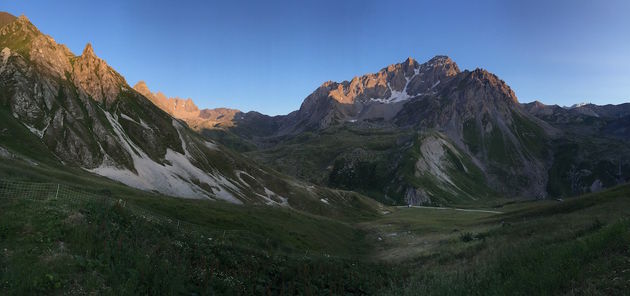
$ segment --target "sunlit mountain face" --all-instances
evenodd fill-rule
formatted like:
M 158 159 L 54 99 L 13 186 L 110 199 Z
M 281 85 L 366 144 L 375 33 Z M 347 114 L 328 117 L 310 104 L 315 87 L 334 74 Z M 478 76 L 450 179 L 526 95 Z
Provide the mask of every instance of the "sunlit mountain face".
M 190 6 L 209 15 L 190 24 L 197 12 L 184 19 L 174 16 L 164 28 L 163 3 L 157 1 L 148 20 L 145 10 L 135 10 L 133 23 L 125 15 L 110 14 L 107 27 L 109 41 L 135 36 L 122 46 L 111 46 L 94 27 L 104 21 L 98 17 L 86 24 L 80 54 L 73 52 L 77 27 L 58 29 L 65 17 L 41 19 L 44 3 L 32 19 L 0 11 L 0 295 L 78 294 L 303 295 L 444 295 L 569 294 L 622 295 L 629 290 L 630 198 L 630 103 L 602 104 L 520 99 L 532 79 L 514 74 L 509 65 L 519 65 L 524 73 L 531 70 L 520 60 L 507 65 L 500 52 L 510 53 L 500 30 L 495 33 L 495 48 L 467 45 L 466 50 L 484 58 L 472 63 L 470 54 L 443 55 L 440 51 L 427 58 L 401 58 L 415 53 L 416 36 L 435 41 L 445 27 L 454 32 L 438 44 L 445 46 L 480 31 L 476 18 L 467 18 L 468 36 L 458 30 L 461 14 L 483 16 L 488 25 L 505 22 L 495 12 L 513 16 L 510 26 L 498 26 L 516 36 L 529 21 L 515 16 L 511 3 L 498 8 L 484 3 L 421 10 L 413 3 L 390 18 L 392 3 L 379 3 L 381 17 L 372 18 L 370 54 L 348 50 L 348 41 L 363 49 L 364 21 L 356 18 L 377 12 L 370 1 L 350 7 L 345 3 L 296 7 L 271 2 L 264 6 L 252 3 L 236 9 L 227 4 L 207 3 Z M 264 52 L 269 44 L 283 57 L 270 68 L 249 59 Z M 551 25 L 559 48 L 567 35 L 580 33 L 589 40 L 588 30 Z M 574 12 L 548 4 L 547 8 L 568 23 L 584 5 L 575 3 Z M 246 97 L 224 105 L 212 95 L 227 92 Z M 331 73 L 294 96 L 293 89 L 322 73 Z M 171 51 L 156 65 L 139 67 L 166 47 Z M 335 63 L 318 60 L 305 64 L 302 54 L 319 52 Z M 54 15 L 58 5 L 93 16 L 87 7 L 57 3 L 47 15 Z M 539 79 L 561 89 L 564 82 L 546 72 Z M 242 55 L 254 32 L 260 45 Z M 49 29 L 69 41 L 69 47 L 43 32 Z M 267 113 L 281 98 L 287 112 Z M 584 21 L 603 20 L 599 6 Z M 377 40 L 395 40 L 404 31 L 407 40 L 376 45 Z M 537 10 L 534 3 L 523 3 L 522 14 Z M 178 73 L 176 78 L 155 79 L 156 73 Z M 356 59 L 362 63 L 347 77 L 343 75 Z M 140 31 L 161 39 L 148 45 Z M 197 35 L 195 50 L 181 40 Z M 575 75 L 575 88 L 582 89 L 577 72 L 566 71 L 562 75 Z M 178 96 L 171 91 L 178 84 L 189 86 Z M 411 11 L 418 26 L 404 26 Z M 230 82 L 234 68 L 239 68 L 238 83 Z M 183 6 L 171 5 L 172 15 L 178 15 Z M 319 40 L 305 49 L 299 41 Z M 294 15 L 276 15 L 282 6 Z M 430 31 L 419 25 L 429 21 L 435 28 Z M 232 106 L 254 106 L 252 99 L 265 110 Z M 248 67 L 233 59 L 239 52 Z M 533 17 L 548 25 L 547 15 Z M 136 64 L 123 57 L 134 52 Z M 338 22 L 339 12 L 346 16 L 346 23 Z M 589 84 L 598 89 L 598 77 Z M 234 62 L 228 68 L 220 59 Z M 102 8 L 101 17 L 113 8 Z M 559 49 L 548 48 L 549 57 Z M 621 59 L 612 65 L 622 69 Z

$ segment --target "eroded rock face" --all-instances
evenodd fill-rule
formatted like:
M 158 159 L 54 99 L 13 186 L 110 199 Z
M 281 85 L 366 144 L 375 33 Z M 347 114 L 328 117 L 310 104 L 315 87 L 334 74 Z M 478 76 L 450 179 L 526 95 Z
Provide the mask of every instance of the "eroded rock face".
M 408 149 L 392 149 L 387 159 L 396 159 L 401 162 L 389 165 L 373 164 L 379 167 L 395 167 L 388 175 L 391 179 L 384 192 L 388 196 L 398 195 L 399 201 L 409 196 L 415 199 L 422 195 L 414 190 L 419 189 L 435 203 L 445 199 L 442 195 L 446 194 L 456 198 L 463 197 L 472 199 L 492 194 L 541 198 L 546 196 L 547 172 L 553 157 L 550 152 L 550 140 L 559 133 L 556 129 L 523 110 L 513 90 L 502 80 L 495 75 L 483 69 L 462 72 L 449 57 L 438 56 L 422 64 L 410 59 L 398 64 L 391 65 L 376 73 L 366 75 L 342 82 L 326 82 L 305 99 L 299 110 L 278 119 L 274 129 L 270 134 L 246 134 L 236 127 L 230 130 L 247 138 L 264 137 L 277 137 L 268 140 L 285 149 L 293 149 L 283 146 L 283 141 L 274 139 L 290 139 L 304 132 L 329 132 L 343 126 L 369 134 L 371 130 L 386 129 L 396 132 L 413 130 L 421 136 L 419 140 L 407 140 L 402 146 Z M 441 188 L 422 188 L 417 186 L 429 183 Z M 265 124 L 272 121 L 268 118 L 263 118 L 258 122 Z M 416 167 L 416 171 L 409 173 L 404 171 L 409 167 Z M 461 171 L 457 181 L 454 176 L 457 170 Z M 348 182 L 361 184 L 350 178 Z
M 405 191 L 404 199 L 405 203 L 409 205 L 427 205 L 431 204 L 431 199 L 427 194 L 422 188 L 418 188 L 410 187 Z
M 94 54 L 90 43 L 80 56 L 74 56 L 65 46 L 59 45 L 51 38 L 41 33 L 23 16 L 0 27 L 0 107 L 14 117 L 0 119 L 24 125 L 29 131 L 18 130 L 14 133 L 31 133 L 40 139 L 50 153 L 57 157 L 50 162 L 59 161 L 58 165 L 74 166 L 116 180 L 133 187 L 181 197 L 222 199 L 233 203 L 250 202 L 267 202 L 267 198 L 251 190 L 250 186 L 239 180 L 234 181 L 234 170 L 249 171 L 249 164 L 240 163 L 226 154 L 216 145 L 197 137 L 181 123 L 157 107 L 142 95 L 129 87 L 120 75 Z M 261 181 L 267 195 L 281 196 L 271 190 Z M 263 170 L 257 169 L 250 175 L 260 175 Z
M 422 65 L 410 58 L 401 63 L 388 66 L 375 73 L 353 78 L 352 80 L 339 83 L 330 81 L 325 83 L 306 98 L 297 113 L 297 120 L 302 128 L 323 128 L 346 121 L 367 120 L 381 118 L 387 120 L 391 119 L 402 107 L 409 100 L 416 97 L 436 93 L 439 85 L 451 79 L 460 72 L 459 68 L 450 58 L 443 56 L 437 56 Z M 300 132 L 289 127 L 283 127 L 286 132 Z
M 223 128 L 233 127 L 238 119 L 245 115 L 239 110 L 226 108 L 204 109 L 200 110 L 195 104 L 191 98 L 183 99 L 176 97 L 167 97 L 161 92 L 152 92 L 144 81 L 140 81 L 134 87 L 134 89 L 149 99 L 157 106 L 174 117 L 183 120 L 193 129 L 199 131 L 206 129 Z
M 110 105 L 117 98 L 126 82 L 123 77 L 116 72 L 101 59 L 97 57 L 94 53 L 92 46 L 88 42 L 81 56 L 77 57 L 74 61 L 73 65 L 72 78 L 77 87 L 93 99 L 106 105 Z
M 200 111 L 198 108 L 190 98 L 186 99 L 176 98 L 178 97 L 170 98 L 167 97 L 161 92 L 152 93 L 144 81 L 139 81 L 134 87 L 134 89 L 152 101 L 156 105 L 168 113 L 177 118 L 183 119 L 200 117 Z

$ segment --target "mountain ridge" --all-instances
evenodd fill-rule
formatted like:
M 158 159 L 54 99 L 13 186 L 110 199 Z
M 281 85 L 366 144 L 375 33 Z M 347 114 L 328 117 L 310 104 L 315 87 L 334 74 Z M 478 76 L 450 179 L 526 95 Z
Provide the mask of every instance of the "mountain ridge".
M 96 55 L 93 47 L 88 43 L 80 56 L 74 55 L 65 46 L 57 44 L 53 38 L 42 33 L 24 16 L 0 27 L 0 121 L 3 126 L 18 127 L 4 130 L 0 137 L 1 158 L 22 159 L 29 165 L 36 165 L 43 158 L 46 163 L 57 168 L 71 167 L 116 181 L 131 187 L 177 197 L 219 200 L 240 204 L 258 204 L 293 208 L 323 215 L 340 215 L 350 209 L 373 212 L 379 205 L 356 193 L 334 190 L 301 182 L 261 166 L 211 140 L 201 138 L 184 123 L 156 106 L 152 101 L 130 87 L 122 76 Z M 25 149 L 14 138 L 26 139 L 38 145 L 32 149 Z
M 395 196 L 411 203 L 436 203 L 436 196 L 467 197 L 474 200 L 476 195 L 511 195 L 527 197 L 547 198 L 549 194 L 549 183 L 558 181 L 548 176 L 555 163 L 555 143 L 565 136 L 567 130 L 540 116 L 527 104 L 521 104 L 516 95 L 506 82 L 485 69 L 462 70 L 447 56 L 437 56 L 422 64 L 411 58 L 385 67 L 378 71 L 340 82 L 327 81 L 305 98 L 300 108 L 286 115 L 272 117 L 252 112 L 241 113 L 225 118 L 226 122 L 204 125 L 195 124 L 195 120 L 186 120 L 194 129 L 207 137 L 229 145 L 237 143 L 233 148 L 244 150 L 248 155 L 281 171 L 295 175 L 295 170 L 278 164 L 279 159 L 292 157 L 299 147 L 285 146 L 306 133 L 337 133 L 335 126 L 347 126 L 363 133 L 371 133 L 379 129 L 394 129 L 407 143 L 402 151 L 391 151 L 381 157 L 397 159 L 398 164 L 386 170 L 393 176 L 379 178 L 399 180 L 377 189 L 388 198 Z M 312 182 L 352 190 L 363 190 L 356 185 L 362 182 L 358 170 L 373 157 L 381 152 L 366 150 L 358 145 L 350 150 L 335 151 L 325 166 L 308 168 L 315 171 L 322 170 L 331 178 L 306 179 Z M 463 179 L 476 179 L 481 187 L 471 185 L 466 189 L 457 186 L 449 175 L 459 175 L 454 168 L 468 161 L 467 168 L 473 166 L 483 178 L 461 175 L 459 181 L 469 183 Z M 405 160 L 410 152 L 416 169 L 404 172 Z M 291 149 L 279 155 L 275 154 L 275 149 Z M 446 154 L 457 155 L 455 162 L 447 159 Z M 614 107 L 592 107 L 611 111 Z M 313 140 L 312 145 L 320 145 L 322 140 Z M 356 177 L 342 177 L 341 171 Z M 623 134 L 625 129 L 618 127 L 616 133 Z M 421 141 L 413 145 L 415 136 Z M 434 188 L 427 193 L 427 184 Z M 418 135 L 411 137 L 406 130 Z M 442 156 L 433 159 L 435 152 Z M 586 105 L 574 110 L 590 108 Z M 292 166 L 297 165 L 296 160 L 291 160 Z

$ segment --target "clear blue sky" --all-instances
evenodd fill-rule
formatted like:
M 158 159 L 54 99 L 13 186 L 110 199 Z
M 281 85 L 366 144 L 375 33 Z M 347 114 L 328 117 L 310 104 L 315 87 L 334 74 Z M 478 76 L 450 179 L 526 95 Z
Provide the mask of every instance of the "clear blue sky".
M 192 97 L 201 108 L 225 107 L 260 111 L 267 114 L 285 114 L 298 108 L 304 98 L 326 80 L 342 81 L 366 73 L 375 72 L 389 64 L 399 62 L 410 56 L 422 62 L 439 53 L 451 56 L 462 69 L 485 68 L 498 75 L 513 87 L 521 103 L 538 99 L 546 103 L 565 105 L 586 101 L 600 104 L 629 102 L 630 96 L 630 1 L 539 1 L 372 1 L 368 0 L 272 1 L 134 1 L 128 0 L 76 1 L 2 0 L 0 9 L 16 15 L 25 14 L 43 31 L 79 55 L 87 42 L 92 42 L 96 53 L 126 77 L 131 86 L 142 79 L 154 90 L 161 90 L 168 96 Z

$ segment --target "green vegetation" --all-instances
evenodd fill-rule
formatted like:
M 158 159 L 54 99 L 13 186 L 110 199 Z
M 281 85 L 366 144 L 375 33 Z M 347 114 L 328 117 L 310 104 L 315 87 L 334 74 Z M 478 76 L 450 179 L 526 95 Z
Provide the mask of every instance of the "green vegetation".
M 512 110 L 513 125 L 516 135 L 525 146 L 528 152 L 533 154 L 531 158 L 546 158 L 549 150 L 545 139 L 547 138 L 543 129 L 537 124 L 513 111 Z
M 593 183 L 598 180 L 606 187 L 612 187 L 627 179 L 630 174 L 630 169 L 626 161 L 630 148 L 627 144 L 613 139 L 607 139 L 605 143 L 597 139 L 574 136 L 572 140 L 557 140 L 552 143 L 554 161 L 548 172 L 548 179 L 547 190 L 551 196 L 574 196 L 588 191 Z
M 452 199 L 462 207 L 500 211 L 504 214 L 413 208 L 382 208 L 387 214 L 373 214 L 374 206 L 348 192 L 318 191 L 321 198 L 347 200 L 346 207 L 333 213 L 319 200 L 299 200 L 291 206 L 304 211 L 258 206 L 239 206 L 218 202 L 178 199 L 136 190 L 72 167 L 60 167 L 44 146 L 33 138 L 27 129 L 11 120 L 6 110 L 0 110 L 9 125 L 0 136 L 0 145 L 24 154 L 0 161 L 0 178 L 82 186 L 91 192 L 126 202 L 126 207 L 110 203 L 82 202 L 59 200 L 37 201 L 0 197 L 0 294 L 143 294 L 343 294 L 428 295 L 577 294 L 622 294 L 630 288 L 630 273 L 626 272 L 630 246 L 630 185 L 622 186 L 600 193 L 569 199 L 564 202 L 485 199 L 472 200 Z M 195 226 L 195 231 L 143 219 L 130 210 L 132 206 Z M 473 187 L 475 171 L 469 160 L 450 150 L 446 155 L 454 170 L 460 172 L 466 166 Z M 436 183 L 418 177 L 423 189 Z M 468 186 L 464 180 L 455 180 L 459 186 Z
M 464 141 L 474 156 L 476 154 L 482 150 L 481 143 L 482 136 L 478 128 L 476 122 L 472 118 L 463 124 L 463 135 Z
M 267 165 L 279 171 L 316 184 L 326 185 L 342 189 L 351 189 L 385 203 L 391 203 L 393 200 L 385 200 L 384 195 L 390 191 L 386 188 L 395 170 L 394 164 L 396 163 L 395 154 L 404 148 L 397 145 L 400 138 L 408 138 L 412 135 L 411 131 L 392 130 L 387 128 L 366 130 L 348 125 L 330 127 L 317 133 L 305 132 L 271 148 L 250 151 L 244 154 L 263 164 Z
M 56 159 L 43 143 L 38 138 L 33 136 L 31 132 L 23 125 L 13 119 L 9 110 L 3 106 L 0 106 L 0 122 L 2 123 L 2 127 L 0 127 L 0 146 L 1 146 L 13 151 L 20 151 L 25 155 L 32 159 L 46 163 L 52 163 L 51 159 Z
M 413 229 L 404 241 L 404 245 L 415 244 L 424 247 L 422 251 L 415 247 L 406 252 L 398 250 L 404 259 L 415 258 L 412 276 L 406 280 L 407 284 L 393 288 L 385 294 L 394 295 L 547 295 L 565 294 L 608 295 L 622 294 L 630 288 L 630 275 L 626 272 L 630 256 L 630 186 L 626 185 L 605 192 L 572 199 L 564 202 L 523 202 L 498 205 L 506 214 L 496 215 L 476 214 L 465 222 L 458 220 L 450 221 L 451 229 L 441 229 L 440 218 L 405 220 L 408 225 L 427 225 L 423 236 L 413 239 Z M 472 212 L 464 215 L 472 216 Z
M 516 164 L 513 158 L 516 153 L 512 144 L 509 139 L 505 139 L 503 133 L 497 126 L 493 126 L 492 131 L 488 134 L 488 138 L 485 138 L 486 142 L 485 145 L 488 151 L 488 156 L 490 160 L 502 165 L 508 166 Z
M 450 295 L 557 294 L 582 292 L 586 294 L 619 294 L 630 288 L 630 274 L 625 273 L 630 255 L 630 184 L 603 192 L 564 201 L 517 201 L 491 200 L 479 201 L 475 205 L 504 214 L 423 208 L 389 208 L 385 215 L 342 221 L 274 207 L 237 206 L 219 202 L 177 199 L 128 193 L 114 187 L 108 194 L 127 201 L 122 203 L 86 199 L 30 200 L 17 197 L 0 196 L 0 294 L 27 294 L 92 293 L 117 295 L 134 294 L 320 294 Z M 136 207 L 160 216 L 182 221 L 182 225 L 160 223 L 137 214 Z M 195 225 L 194 231 L 183 225 Z
M 62 201 L 37 201 L 1 198 L 0 203 L 0 251 L 0 294 L 17 295 L 52 293 L 124 295 L 153 294 L 220 294 L 225 295 L 334 293 L 333 294 L 372 292 L 388 284 L 384 275 L 389 270 L 374 263 L 334 257 L 306 249 L 298 254 L 276 253 L 274 248 L 290 246 L 288 240 L 279 245 L 272 239 L 258 241 L 257 248 L 246 247 L 217 235 L 200 235 L 149 222 L 133 215 L 123 206 L 91 202 L 72 204 Z M 299 214 L 293 214 L 294 220 L 289 216 L 281 216 L 289 229 L 273 228 L 273 224 L 263 225 L 265 233 L 271 232 L 296 237 L 292 239 L 313 242 L 334 242 L 339 235 L 344 235 L 343 227 L 336 225 L 334 235 L 324 237 L 322 229 L 317 238 L 301 233 L 299 227 L 321 227 L 323 223 L 308 225 L 314 221 L 301 221 Z M 241 223 L 252 225 L 254 215 L 240 217 Z M 275 210 L 267 209 L 267 215 L 273 215 Z M 253 235 L 259 228 L 248 233 Z
M 405 182 L 417 188 L 422 188 L 432 196 L 431 200 L 431 204 L 435 205 L 456 204 L 464 203 L 474 200 L 485 199 L 498 196 L 494 191 L 487 186 L 485 177 L 482 171 L 475 165 L 470 157 L 466 154 L 456 149 L 455 146 L 443 146 L 444 154 L 443 158 L 440 160 L 445 171 L 453 184 L 448 183 L 429 173 L 417 174 L 415 165 L 418 160 L 426 157 L 420 152 L 420 148 L 423 142 L 429 137 L 446 138 L 436 132 L 432 132 L 421 135 L 414 141 L 414 145 L 409 150 L 404 161 L 401 169 Z
M 236 135 L 232 132 L 228 130 L 218 129 L 204 129 L 199 132 L 204 137 L 212 139 L 233 150 L 241 153 L 246 152 L 252 151 L 256 149 L 255 145 Z

